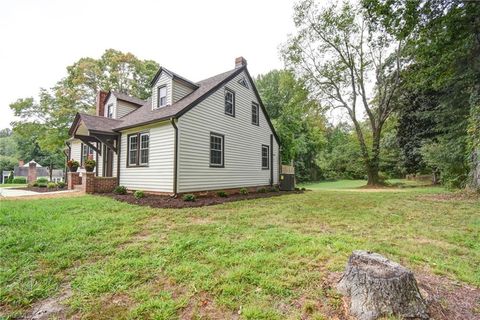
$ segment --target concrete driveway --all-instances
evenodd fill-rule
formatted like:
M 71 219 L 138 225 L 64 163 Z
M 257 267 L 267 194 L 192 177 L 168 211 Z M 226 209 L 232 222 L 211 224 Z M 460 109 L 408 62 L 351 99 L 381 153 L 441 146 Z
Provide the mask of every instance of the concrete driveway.
M 61 194 L 79 193 L 78 192 L 77 190 L 64 190 L 60 191 L 44 192 L 36 192 L 27 190 L 8 188 L 0 188 L 0 198 L 19 198 L 35 196 L 38 197 L 50 197 L 54 195 Z

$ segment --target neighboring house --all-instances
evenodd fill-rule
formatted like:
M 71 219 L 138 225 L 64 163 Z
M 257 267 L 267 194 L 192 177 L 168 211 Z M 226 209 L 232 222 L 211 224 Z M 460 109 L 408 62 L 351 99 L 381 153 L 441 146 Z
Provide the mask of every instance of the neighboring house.
M 96 176 L 117 177 L 118 183 L 132 190 L 144 190 L 171 194 L 191 192 L 277 185 L 279 177 L 279 141 L 248 71 L 246 60 L 241 57 L 236 59 L 234 69 L 198 82 L 193 82 L 165 68 L 160 68 L 151 83 L 152 95 L 145 101 L 117 92 L 100 93 L 97 98 L 97 115 L 77 114 L 69 132 L 71 137 L 67 143 L 69 147 L 69 158 L 79 161 L 83 167 L 84 160 L 90 158 L 97 161 Z
M 25 164 L 24 161 L 20 160 L 18 165 L 14 167 L 13 174 L 14 172 L 14 178 L 21 177 L 26 177 L 28 184 L 39 178 L 45 178 L 50 180 L 50 173 L 49 168 L 43 167 L 39 164 L 33 160 Z M 55 182 L 64 181 L 64 169 L 52 169 L 52 177 L 51 181 Z M 4 184 L 10 175 L 10 171 L 3 171 L 2 176 Z

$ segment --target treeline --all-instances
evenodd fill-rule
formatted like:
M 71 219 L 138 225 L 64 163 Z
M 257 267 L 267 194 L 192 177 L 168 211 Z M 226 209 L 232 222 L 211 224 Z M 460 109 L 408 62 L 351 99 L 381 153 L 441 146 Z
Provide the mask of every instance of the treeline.
M 450 187 L 479 186 L 480 177 L 480 3 L 471 1 L 422 0 L 408 1 L 363 0 L 360 5 L 346 3 L 323 7 L 311 0 L 305 0 L 295 4 L 294 21 L 298 31 L 281 48 L 287 70 L 271 72 L 257 78 L 257 85 L 282 140 L 282 157 L 287 163 L 293 160 L 299 180 L 310 180 L 340 178 L 366 178 L 374 184 L 390 177 L 402 177 L 408 174 L 434 174 L 440 182 Z M 343 109 L 349 121 L 331 124 L 327 110 Z M 368 80 L 373 89 L 369 95 Z

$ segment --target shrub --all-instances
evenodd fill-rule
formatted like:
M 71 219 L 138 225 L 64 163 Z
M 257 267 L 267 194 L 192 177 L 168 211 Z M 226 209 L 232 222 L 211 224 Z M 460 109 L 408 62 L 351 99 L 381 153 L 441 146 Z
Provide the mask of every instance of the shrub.
M 144 191 L 140 190 L 138 190 L 134 192 L 134 196 L 136 199 L 140 199 L 145 197 L 145 195 Z
M 248 194 L 248 190 L 245 188 L 241 188 L 239 192 L 241 193 L 239 194 L 246 195 Z
M 51 189 L 56 188 L 57 186 L 57 184 L 53 182 L 49 182 L 47 185 L 48 188 Z
M 9 184 L 13 183 L 14 175 L 13 171 L 10 171 L 10 173 L 7 179 L 6 183 L 10 183 Z
M 36 181 L 35 180 L 32 184 L 33 187 L 38 187 L 38 182 Z
M 24 177 L 14 177 L 12 181 L 12 183 L 17 184 L 26 184 L 27 182 L 26 178 Z
M 120 195 L 124 195 L 127 194 L 127 190 L 125 186 L 118 186 L 114 189 L 113 193 Z
M 47 178 L 41 177 L 43 178 L 38 178 L 36 181 L 39 183 L 47 183 L 49 182 Z
M 61 181 L 60 180 L 57 184 L 58 187 L 62 189 L 65 188 L 66 184 L 65 182 Z
M 36 184 L 37 182 L 37 186 L 42 188 L 47 187 L 48 183 L 49 182 L 39 182 L 37 179 Z
M 216 193 L 218 197 L 226 198 L 228 195 L 225 191 L 219 191 Z
M 302 186 L 301 191 L 306 191 L 306 189 L 307 188 L 303 187 Z
M 258 188 L 257 191 L 257 193 L 266 193 L 267 191 L 268 190 L 264 187 L 260 188 Z
M 300 191 L 300 188 L 299 187 L 295 187 L 294 190 L 296 191 Z
M 182 199 L 185 201 L 189 202 L 193 202 L 196 201 L 196 196 L 193 194 L 186 194 L 184 195 L 183 195 Z

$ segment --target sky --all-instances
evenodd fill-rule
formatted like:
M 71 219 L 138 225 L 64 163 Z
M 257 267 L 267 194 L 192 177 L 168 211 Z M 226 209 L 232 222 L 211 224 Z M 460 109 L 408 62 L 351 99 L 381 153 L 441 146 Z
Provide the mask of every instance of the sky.
M 132 53 L 141 59 L 151 59 L 194 82 L 234 68 L 234 58 L 242 56 L 247 59 L 249 71 L 254 76 L 283 67 L 278 48 L 295 29 L 293 23 L 293 1 L 285 0 L 204 0 L 200 1 L 172 0 L 167 1 L 137 0 L 128 1 L 118 0 L 14 0 L 16 1 L 0 1 L 0 128 L 10 127 L 10 122 L 16 120 L 8 105 L 19 98 L 37 97 L 40 88 L 49 88 L 66 75 L 66 68 L 82 57 L 99 58 L 105 50 L 110 48 Z

